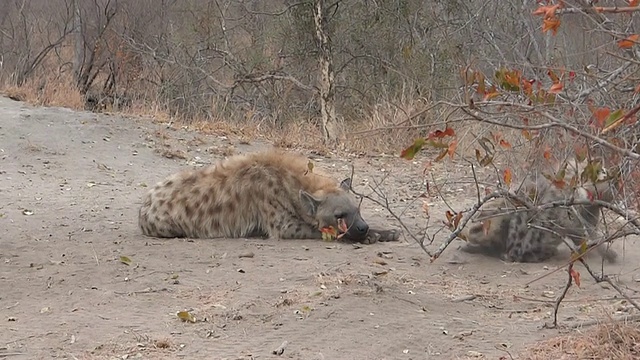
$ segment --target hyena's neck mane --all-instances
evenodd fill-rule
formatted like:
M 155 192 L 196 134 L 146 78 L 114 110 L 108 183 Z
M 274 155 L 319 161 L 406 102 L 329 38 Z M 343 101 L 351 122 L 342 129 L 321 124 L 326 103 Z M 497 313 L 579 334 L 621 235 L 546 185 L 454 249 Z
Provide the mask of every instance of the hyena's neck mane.
M 294 177 L 300 185 L 301 189 L 316 196 L 323 196 L 332 193 L 337 193 L 341 191 L 337 182 L 334 178 L 325 174 L 320 170 L 314 167 L 310 172 L 308 164 L 310 160 L 303 156 L 274 149 L 269 151 L 250 155 L 257 161 L 274 168 L 280 169 L 280 173 L 285 174 L 289 174 Z

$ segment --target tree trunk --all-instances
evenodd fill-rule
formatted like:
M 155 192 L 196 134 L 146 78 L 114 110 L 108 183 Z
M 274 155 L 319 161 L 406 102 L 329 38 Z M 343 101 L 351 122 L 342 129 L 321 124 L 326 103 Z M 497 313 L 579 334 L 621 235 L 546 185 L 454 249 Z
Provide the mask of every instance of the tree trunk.
M 82 88 L 83 83 L 82 79 L 84 72 L 83 70 L 86 51 L 82 28 L 82 20 L 78 0 L 73 0 L 73 10 L 74 14 L 73 19 L 73 26 L 74 46 L 73 67 L 73 71 L 76 83 L 79 88 Z
M 320 90 L 320 102 L 322 121 L 322 131 L 325 144 L 330 145 L 336 145 L 338 138 L 334 94 L 334 73 L 332 57 L 331 41 L 327 29 L 327 20 L 324 14 L 324 0 L 316 0 L 314 11 L 314 18 L 316 34 L 316 39 L 318 43 L 319 55 L 319 61 L 321 77 Z

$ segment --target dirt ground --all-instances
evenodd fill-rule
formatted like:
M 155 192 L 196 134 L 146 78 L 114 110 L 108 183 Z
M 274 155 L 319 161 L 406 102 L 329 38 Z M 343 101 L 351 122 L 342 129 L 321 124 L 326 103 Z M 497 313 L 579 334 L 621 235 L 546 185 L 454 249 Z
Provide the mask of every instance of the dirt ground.
M 460 252 L 457 240 L 433 264 L 414 241 L 360 245 L 311 241 L 154 239 L 142 236 L 137 226 L 137 213 L 142 195 L 156 182 L 182 167 L 212 163 L 228 154 L 258 150 L 268 145 L 242 142 L 222 136 L 197 134 L 148 121 L 53 108 L 39 108 L 0 97 L 0 358 L 18 359 L 394 359 L 523 359 L 526 346 L 571 330 L 550 330 L 542 327 L 552 319 L 553 300 L 566 282 L 566 272 L 557 272 L 526 287 L 526 283 L 556 269 L 563 263 L 563 256 L 543 264 L 505 264 L 499 260 Z M 383 183 L 394 210 L 401 211 L 422 191 L 422 162 L 407 162 L 392 156 L 328 158 L 305 152 L 317 165 L 331 170 L 337 178 L 350 175 L 349 163 L 356 167 L 355 189 L 366 191 L 365 183 L 389 174 Z M 626 302 L 615 298 L 615 291 L 594 283 L 583 270 L 582 288 L 572 288 L 560 311 L 560 322 L 566 325 L 634 313 Z M 619 264 L 606 266 L 607 273 L 619 275 L 622 287 L 638 288 L 640 251 L 632 238 L 617 246 L 624 255 Z M 383 208 L 365 199 L 362 212 L 370 224 L 399 227 Z M 445 191 L 446 200 L 459 210 L 472 201 L 473 187 L 462 184 Z M 465 166 L 448 164 L 433 170 L 437 177 L 453 180 L 468 175 Z M 402 218 L 416 232 L 423 220 L 420 202 L 411 205 Z M 433 217 L 441 217 L 446 209 L 444 202 L 436 199 L 430 204 Z M 184 309 L 196 317 L 196 323 L 182 322 L 176 314 Z M 287 341 L 283 355 L 271 352 Z M 589 262 L 598 269 L 599 260 L 594 256 Z M 435 242 L 442 241 L 448 233 L 442 231 Z

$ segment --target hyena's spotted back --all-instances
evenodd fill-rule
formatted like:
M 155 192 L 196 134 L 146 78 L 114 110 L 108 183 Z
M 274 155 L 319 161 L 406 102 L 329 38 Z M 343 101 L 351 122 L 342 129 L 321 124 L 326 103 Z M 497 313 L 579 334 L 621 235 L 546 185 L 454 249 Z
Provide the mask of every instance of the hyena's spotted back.
M 470 244 L 463 250 L 470 252 L 480 252 L 496 255 L 507 261 L 522 262 L 541 262 L 555 255 L 563 236 L 569 237 L 577 246 L 585 239 L 591 239 L 595 237 L 601 209 L 599 205 L 556 206 L 542 210 L 530 209 L 515 206 L 505 199 L 495 199 L 475 215 L 478 222 L 468 224 L 461 234 Z M 534 194 L 533 205 L 537 206 L 572 198 L 576 201 L 583 201 L 595 198 L 605 201 L 613 201 L 613 190 L 609 183 L 586 184 L 573 190 L 561 190 L 545 178 L 527 183 L 518 194 L 525 197 Z M 608 250 L 603 245 L 596 249 L 608 261 L 615 261 L 617 254 L 612 250 Z
M 231 238 L 265 236 L 273 238 L 290 239 L 321 238 L 320 228 L 331 226 L 339 230 L 343 223 L 347 228 L 345 238 L 366 242 L 398 240 L 399 233 L 393 230 L 385 231 L 372 230 L 362 218 L 354 197 L 349 193 L 350 179 L 339 184 L 333 179 L 317 171 L 309 172 L 307 159 L 301 156 L 276 150 L 235 156 L 211 166 L 195 170 L 186 170 L 170 176 L 147 193 L 139 212 L 139 226 L 145 235 L 161 237 L 218 238 L 224 237 Z

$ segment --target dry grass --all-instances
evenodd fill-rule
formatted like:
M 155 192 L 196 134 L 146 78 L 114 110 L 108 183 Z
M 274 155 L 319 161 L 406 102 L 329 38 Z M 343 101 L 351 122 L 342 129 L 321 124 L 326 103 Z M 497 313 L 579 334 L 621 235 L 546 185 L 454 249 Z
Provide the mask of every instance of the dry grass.
M 413 143 L 416 137 L 423 136 L 441 126 L 435 125 L 431 128 L 423 125 L 438 122 L 440 115 L 424 110 L 428 107 L 418 99 L 406 97 L 397 104 L 392 100 L 383 101 L 373 106 L 368 116 L 355 122 L 351 128 L 347 127 L 343 130 L 349 148 L 367 153 L 379 153 L 398 152 L 403 148 Z M 414 116 L 423 111 L 422 115 Z
M 105 108 L 124 116 L 148 118 L 155 122 L 190 129 L 206 134 L 220 136 L 232 136 L 247 143 L 257 139 L 268 140 L 278 147 L 290 149 L 302 149 L 315 150 L 322 154 L 332 151 L 342 151 L 355 152 L 366 155 L 397 154 L 404 148 L 410 145 L 418 137 L 425 136 L 437 129 L 444 129 L 446 120 L 452 120 L 451 110 L 440 107 L 433 107 L 421 99 L 406 94 L 400 95 L 400 99 L 384 99 L 370 107 L 366 115 L 359 119 L 345 119 L 340 131 L 341 145 L 340 149 L 330 149 L 323 145 L 321 133 L 315 119 L 288 120 L 283 124 L 257 118 L 255 111 L 239 112 L 226 119 L 220 110 L 222 106 L 212 99 L 208 111 L 194 117 L 172 113 L 168 106 L 159 100 L 144 100 L 136 96 L 135 89 L 130 106 L 119 109 Z M 40 72 L 20 87 L 4 85 L 1 92 L 14 99 L 40 106 L 57 106 L 78 109 L 85 109 L 85 97 L 75 88 L 72 75 L 68 73 L 45 72 L 44 68 L 53 68 L 47 63 Z M 474 123 L 456 128 L 458 141 L 457 154 L 474 159 L 478 136 L 492 137 L 489 127 Z M 519 131 L 505 131 L 502 136 L 515 146 L 510 151 L 515 151 L 518 143 L 523 142 L 522 136 Z M 430 154 L 434 156 L 443 149 L 425 149 Z
M 640 358 L 640 323 L 620 323 L 608 322 L 587 331 L 558 337 L 536 344 L 528 349 L 518 359 L 538 360 L 556 359 L 560 360 L 595 359 L 628 360 Z
M 15 100 L 22 101 L 35 105 L 42 106 L 53 106 L 64 107 L 76 110 L 84 109 L 84 97 L 73 84 L 73 79 L 69 76 L 55 76 L 35 77 L 31 78 L 23 85 L 19 87 L 15 86 L 6 86 L 1 90 L 5 95 Z
M 150 104 L 138 102 L 134 102 L 131 107 L 120 112 L 122 115 L 148 118 L 157 123 L 169 124 L 208 135 L 225 136 L 237 138 L 239 142 L 247 144 L 259 139 L 271 141 L 275 146 L 283 148 L 305 148 L 326 151 L 323 145 L 319 130 L 313 125 L 300 121 L 277 126 L 272 125 L 267 122 L 259 122 L 244 117 L 239 114 L 238 118 L 226 119 L 221 117 L 213 118 L 202 117 L 172 116 L 166 111 L 162 105 L 155 103 Z
M 242 142 L 250 142 L 257 139 L 268 140 L 278 147 L 296 149 L 312 149 L 324 154 L 330 150 L 347 151 L 354 151 L 366 154 L 395 153 L 413 142 L 414 138 L 435 129 L 422 128 L 418 129 L 411 127 L 425 122 L 426 112 L 421 118 L 409 119 L 410 116 L 426 106 L 414 100 L 402 101 L 402 105 L 395 105 L 388 101 L 384 101 L 374 107 L 368 116 L 361 119 L 351 119 L 345 122 L 341 131 L 342 146 L 338 149 L 330 149 L 323 145 L 321 133 L 315 121 L 304 119 L 275 125 L 269 121 L 259 120 L 245 114 L 238 114 L 232 118 L 190 117 L 172 114 L 165 105 L 155 101 L 133 100 L 130 106 L 115 111 L 121 115 L 148 118 L 155 122 L 191 129 L 205 134 L 236 137 Z M 39 106 L 60 106 L 78 110 L 86 108 L 84 96 L 76 89 L 70 76 L 66 74 L 47 76 L 34 76 L 22 86 L 4 85 L 1 90 L 5 95 L 13 99 Z M 212 104 L 210 113 L 216 114 L 216 104 Z

